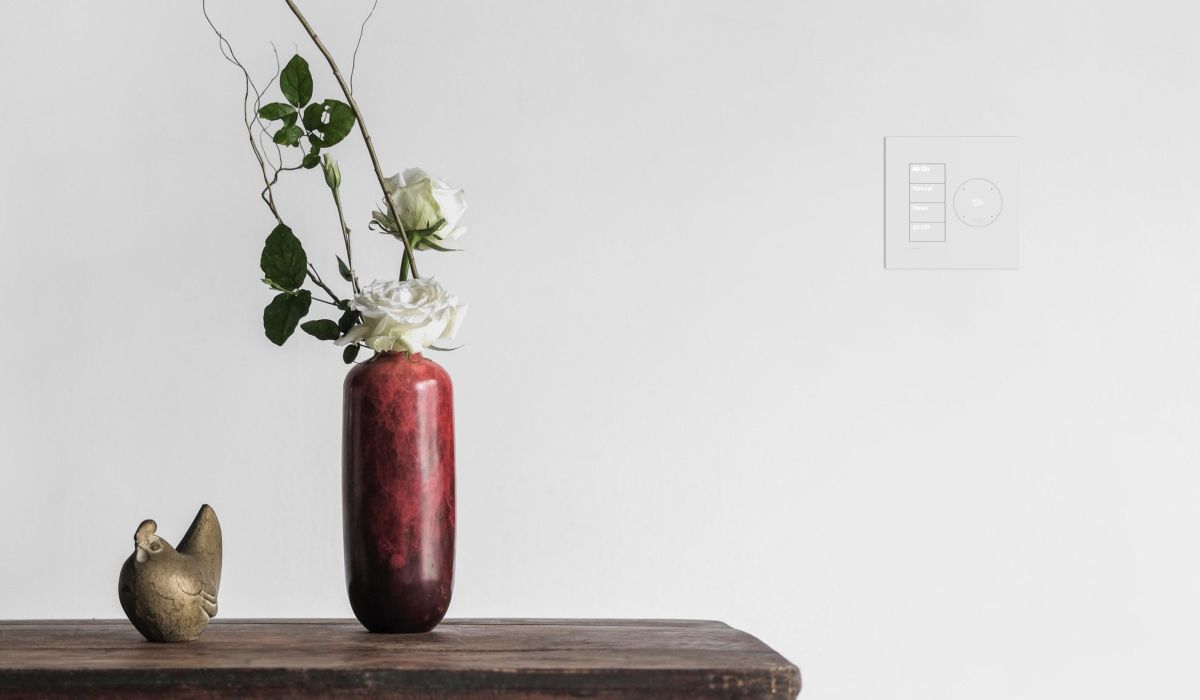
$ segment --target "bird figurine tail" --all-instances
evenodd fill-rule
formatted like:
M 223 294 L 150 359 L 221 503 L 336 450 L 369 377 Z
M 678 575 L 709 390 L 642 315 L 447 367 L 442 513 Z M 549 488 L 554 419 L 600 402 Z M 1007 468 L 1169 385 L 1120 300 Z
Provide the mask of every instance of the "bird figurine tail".
M 222 566 L 222 531 L 215 512 L 211 506 L 203 504 L 188 530 L 180 541 L 177 550 L 180 554 L 193 557 L 197 560 L 205 577 L 206 584 L 211 584 L 212 595 L 216 596 L 218 592 Z

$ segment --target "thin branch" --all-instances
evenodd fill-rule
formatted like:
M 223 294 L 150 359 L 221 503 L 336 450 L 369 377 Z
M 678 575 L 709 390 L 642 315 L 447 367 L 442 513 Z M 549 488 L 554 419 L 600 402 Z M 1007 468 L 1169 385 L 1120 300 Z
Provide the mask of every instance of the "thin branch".
M 302 164 L 290 167 L 278 167 L 274 168 L 274 173 L 271 179 L 267 182 L 262 194 L 266 197 L 267 194 L 272 191 L 273 186 L 278 183 L 279 175 L 283 172 L 293 171 L 302 169 Z
M 412 245 L 402 223 L 391 197 L 388 193 L 384 175 L 369 132 L 361 111 L 358 107 L 351 91 L 340 71 L 332 55 L 320 39 L 293 0 L 284 0 L 325 58 L 357 119 L 358 125 L 373 165 L 378 182 L 384 195 L 384 199 L 390 213 L 397 226 L 399 236 L 404 246 L 406 256 L 413 277 L 419 277 Z
M 255 120 L 260 129 L 259 134 L 260 142 L 268 136 L 268 130 L 259 113 L 262 106 L 262 98 L 270 87 L 278 80 L 282 70 L 278 51 L 273 41 L 269 42 L 275 62 L 274 72 L 257 96 L 255 103 L 252 107 Z M 264 144 L 264 153 L 269 148 L 273 148 L 275 152 L 275 160 L 271 161 L 268 156 L 267 160 L 276 171 L 283 167 L 283 148 L 272 140 L 269 147 Z
M 207 0 L 202 0 L 202 11 L 206 20 L 218 38 L 218 43 L 223 57 L 238 68 L 243 73 L 245 88 L 243 103 L 243 117 L 249 142 L 259 167 L 264 182 L 266 186 L 262 194 L 262 198 L 279 224 L 283 223 L 273 197 L 272 183 L 267 173 L 267 166 L 264 155 L 256 142 L 253 126 L 257 117 L 257 104 L 265 90 L 259 91 L 248 71 L 236 56 L 231 44 L 215 25 L 207 11 Z M 255 100 L 252 106 L 255 112 L 253 117 L 248 115 L 251 93 L 255 95 Z
M 353 92 L 357 54 L 362 43 L 366 25 L 372 17 L 378 5 L 378 0 L 375 0 L 370 11 L 360 26 L 360 31 L 352 58 L 352 67 L 350 73 L 349 84 L 351 92 Z
M 309 262 L 307 275 L 314 283 L 328 294 L 335 303 L 334 305 L 340 307 L 341 299 L 325 284 L 313 265 Z

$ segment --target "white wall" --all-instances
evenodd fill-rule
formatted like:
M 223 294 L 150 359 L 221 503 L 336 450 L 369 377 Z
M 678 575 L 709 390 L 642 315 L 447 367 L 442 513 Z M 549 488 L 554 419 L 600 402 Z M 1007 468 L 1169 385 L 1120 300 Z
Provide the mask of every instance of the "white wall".
M 453 616 L 716 617 L 759 635 L 803 668 L 807 698 L 1193 697 L 1200 566 L 1196 554 L 1200 399 L 1200 250 L 1197 5 L 1187 2 L 706 2 L 622 0 L 384 3 L 367 31 L 355 86 L 389 171 L 418 164 L 469 190 L 467 252 L 421 262 L 472 305 L 460 351 L 439 357 L 457 382 L 460 540 Z M 278 350 L 261 336 L 258 250 L 271 225 L 237 121 L 241 86 L 192 1 L 0 3 L 0 306 L 5 324 L 0 375 L 0 617 L 120 617 L 114 583 L 138 521 L 153 516 L 174 540 L 204 500 L 218 508 L 227 541 L 222 616 L 347 616 L 340 548 L 339 445 L 341 364 L 333 349 L 303 337 Z M 1015 133 L 1022 145 L 1022 262 L 1018 272 L 888 272 L 882 269 L 882 136 Z M 211 11 L 249 62 L 264 71 L 271 41 L 318 59 L 281 4 L 214 1 Z M 364 227 L 377 196 L 358 140 L 338 147 L 365 275 L 392 274 L 397 247 Z M 340 244 L 323 184 L 315 172 L 288 178 L 279 200 L 325 273 Z M 346 65 L 367 2 L 304 4 Z M 318 69 L 318 95 L 333 95 L 333 82 Z

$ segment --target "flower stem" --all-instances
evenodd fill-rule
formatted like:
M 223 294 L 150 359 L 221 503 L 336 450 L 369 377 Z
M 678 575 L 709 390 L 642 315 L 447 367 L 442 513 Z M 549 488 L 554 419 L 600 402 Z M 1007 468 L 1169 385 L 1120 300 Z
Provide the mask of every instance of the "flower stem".
M 407 280 L 409 276 L 409 259 L 407 256 L 402 259 L 400 274 L 398 279 L 403 282 Z
M 405 259 L 414 276 L 418 276 L 416 263 L 412 246 L 400 220 L 394 204 L 388 194 L 384 176 L 369 131 L 358 106 L 332 55 L 320 39 L 293 0 L 284 0 L 304 28 L 329 65 L 349 105 L 355 114 L 359 130 L 363 137 L 379 184 L 384 195 L 385 202 L 392 217 L 396 222 L 399 235 L 405 250 Z
M 352 250 L 350 236 L 350 230 L 345 221 L 342 203 L 340 197 L 340 193 L 338 187 L 330 187 L 333 197 L 338 212 L 339 220 L 344 240 L 347 258 L 346 263 L 350 273 L 352 289 L 355 294 L 361 293 L 361 291 L 353 263 Z

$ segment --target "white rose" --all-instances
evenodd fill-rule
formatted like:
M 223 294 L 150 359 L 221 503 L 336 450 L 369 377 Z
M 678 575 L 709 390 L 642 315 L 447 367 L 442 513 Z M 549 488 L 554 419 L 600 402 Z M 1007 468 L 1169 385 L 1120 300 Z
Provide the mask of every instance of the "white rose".
M 467 207 L 463 191 L 454 189 L 446 183 L 431 176 L 422 170 L 414 168 L 385 179 L 385 187 L 390 199 L 413 246 L 418 249 L 444 248 L 448 242 L 455 240 L 466 232 L 466 228 L 457 226 Z M 397 228 L 385 201 L 382 211 L 373 211 L 373 218 L 386 232 L 396 235 Z
M 453 339 L 467 311 L 467 305 L 462 305 L 431 277 L 401 281 L 377 281 L 367 285 L 350 303 L 350 307 L 361 312 L 363 323 L 354 327 L 338 342 L 339 346 L 361 341 L 376 352 L 401 351 L 420 353 L 436 341 Z

